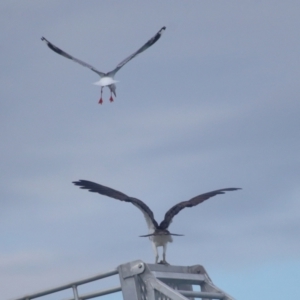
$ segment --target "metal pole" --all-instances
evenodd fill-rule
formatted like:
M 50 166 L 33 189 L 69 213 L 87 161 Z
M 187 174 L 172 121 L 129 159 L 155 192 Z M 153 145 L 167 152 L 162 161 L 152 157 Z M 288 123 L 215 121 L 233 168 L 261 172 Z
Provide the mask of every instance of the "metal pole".
M 78 286 L 74 285 L 72 286 L 74 297 L 75 300 L 79 300 L 78 292 L 77 287 Z

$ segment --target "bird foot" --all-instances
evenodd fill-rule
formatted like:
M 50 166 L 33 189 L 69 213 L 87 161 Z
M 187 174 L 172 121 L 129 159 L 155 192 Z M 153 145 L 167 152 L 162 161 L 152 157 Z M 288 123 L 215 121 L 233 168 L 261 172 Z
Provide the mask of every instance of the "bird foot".
M 98 103 L 101 104 L 103 103 L 103 99 L 101 97 Z
M 162 264 L 167 266 L 171 265 L 166 261 L 164 260 L 160 260 L 162 261 L 158 262 L 158 264 Z
M 112 96 L 109 98 L 110 102 L 113 102 L 114 100 Z

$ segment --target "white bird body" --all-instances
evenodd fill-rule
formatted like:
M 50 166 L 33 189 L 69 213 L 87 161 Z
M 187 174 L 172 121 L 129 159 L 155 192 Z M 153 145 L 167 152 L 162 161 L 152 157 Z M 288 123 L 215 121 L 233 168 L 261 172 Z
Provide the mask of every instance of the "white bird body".
M 155 254 L 155 263 L 158 263 L 159 256 L 157 247 L 163 247 L 163 255 L 165 261 L 166 250 L 168 241 L 169 242 L 173 242 L 172 236 L 165 231 L 160 231 L 158 232 L 155 227 L 153 222 L 147 213 L 134 203 L 131 203 L 135 206 L 142 212 L 145 218 L 147 224 L 149 240 L 151 241 L 152 247 Z
M 100 104 L 104 103 L 103 102 L 102 95 L 102 91 L 103 87 L 108 86 L 109 90 L 110 88 L 111 94 L 114 94 L 115 98 L 116 96 L 116 87 L 115 83 L 119 82 L 115 80 L 111 77 L 106 76 L 101 78 L 99 78 L 101 79 L 93 84 L 100 86 L 101 86 L 101 97 L 99 101 Z M 112 103 L 113 99 L 111 95 L 110 100 Z
M 240 188 L 229 188 L 221 189 L 199 195 L 187 201 L 180 202 L 169 209 L 166 213 L 163 221 L 159 225 L 154 218 L 154 215 L 151 209 L 142 201 L 136 198 L 130 197 L 123 193 L 113 189 L 90 181 L 84 180 L 74 181 L 73 183 L 83 189 L 86 189 L 91 192 L 95 192 L 100 194 L 123 201 L 132 203 L 135 206 L 142 212 L 145 218 L 148 228 L 149 234 L 140 236 L 141 237 L 149 237 L 155 254 L 155 263 L 158 263 L 159 259 L 158 251 L 157 247 L 163 247 L 163 259 L 160 263 L 168 264 L 166 260 L 166 254 L 167 244 L 173 242 L 172 236 L 183 236 L 180 234 L 176 234 L 168 232 L 168 228 L 172 221 L 174 216 L 179 213 L 183 208 L 195 206 L 210 198 L 215 196 L 219 194 L 223 194 L 227 191 L 234 191 Z
M 108 86 L 116 83 L 119 82 L 115 80 L 111 77 L 106 76 L 101 78 L 99 78 L 101 79 L 93 84 L 103 87 L 101 86 Z
M 111 71 L 105 73 L 98 70 L 92 66 L 87 63 L 72 56 L 59 48 L 50 42 L 44 37 L 40 39 L 45 42 L 50 49 L 59 54 L 78 63 L 83 66 L 89 68 L 100 76 L 100 80 L 93 84 L 101 86 L 101 96 L 99 102 L 101 105 L 103 102 L 102 97 L 103 87 L 107 86 L 110 90 L 111 94 L 110 99 L 111 103 L 113 101 L 112 94 L 116 95 L 116 87 L 115 83 L 117 82 L 114 78 L 115 74 L 128 62 L 135 57 L 153 45 L 161 36 L 166 27 L 162 27 L 156 34 L 141 47 L 135 52 L 122 61 Z
M 155 263 L 158 263 L 159 260 L 158 247 L 163 247 L 163 258 L 162 263 L 164 264 L 168 264 L 166 260 L 166 256 L 167 244 L 173 242 L 173 239 L 171 235 L 166 233 L 161 233 L 163 234 L 156 234 L 149 237 L 150 241 L 151 241 L 153 250 L 155 255 Z
M 173 242 L 173 239 L 171 235 L 169 234 L 158 234 L 148 237 L 155 246 L 156 247 L 160 247 L 165 245 L 169 242 Z

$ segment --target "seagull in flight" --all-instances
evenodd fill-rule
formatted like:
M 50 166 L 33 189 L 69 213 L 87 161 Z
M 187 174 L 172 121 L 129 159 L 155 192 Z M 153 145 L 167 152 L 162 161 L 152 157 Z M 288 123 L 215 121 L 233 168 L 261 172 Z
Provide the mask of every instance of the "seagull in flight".
M 220 194 L 223 194 L 228 191 L 233 191 L 241 189 L 239 188 L 226 188 L 213 191 L 199 195 L 187 201 L 181 202 L 171 207 L 166 213 L 164 219 L 160 224 L 155 220 L 154 215 L 151 209 L 142 201 L 136 198 L 128 196 L 121 192 L 105 186 L 90 181 L 85 180 L 73 181 L 73 184 L 80 187 L 82 189 L 86 189 L 91 192 L 93 192 L 123 201 L 131 203 L 135 206 L 140 209 L 144 216 L 149 229 L 149 233 L 145 235 L 141 235 L 140 237 L 149 237 L 155 254 L 155 263 L 159 263 L 158 247 L 163 247 L 163 258 L 160 263 L 169 265 L 166 260 L 166 254 L 167 244 L 173 241 L 172 236 L 182 236 L 182 234 L 169 233 L 168 228 L 172 221 L 174 216 L 178 214 L 181 210 L 187 207 L 192 207 L 197 205 L 210 198 Z
M 111 95 L 109 100 L 113 103 L 112 93 L 116 98 L 116 85 L 114 85 L 118 82 L 114 78 L 115 74 L 127 63 L 132 59 L 150 47 L 157 42 L 166 28 L 165 25 L 148 41 L 141 47 L 135 52 L 119 63 L 113 70 L 106 73 L 102 72 L 98 70 L 92 66 L 74 57 L 57 47 L 46 39 L 44 36 L 40 39 L 45 42 L 50 49 L 59 54 L 78 63 L 83 66 L 89 68 L 100 76 L 100 80 L 94 83 L 96 85 L 101 86 L 101 96 L 99 101 L 99 105 L 103 103 L 102 95 L 103 87 L 107 86 L 110 90 Z

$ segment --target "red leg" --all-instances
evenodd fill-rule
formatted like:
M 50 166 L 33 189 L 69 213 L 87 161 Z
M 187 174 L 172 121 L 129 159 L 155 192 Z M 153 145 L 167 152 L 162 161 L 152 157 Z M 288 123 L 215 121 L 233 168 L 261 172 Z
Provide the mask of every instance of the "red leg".
M 101 94 L 100 99 L 98 103 L 101 104 L 103 103 L 102 95 L 103 89 L 103 87 L 101 87 Z

